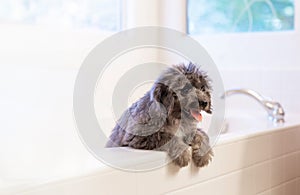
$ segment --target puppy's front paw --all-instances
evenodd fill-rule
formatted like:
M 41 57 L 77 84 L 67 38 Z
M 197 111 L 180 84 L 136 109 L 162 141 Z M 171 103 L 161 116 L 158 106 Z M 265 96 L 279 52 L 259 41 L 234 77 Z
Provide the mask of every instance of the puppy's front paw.
M 206 133 L 200 130 L 196 133 L 196 134 L 193 141 L 192 150 L 192 157 L 193 161 L 197 167 L 202 167 L 208 165 L 211 160 L 212 160 L 213 154 L 212 150 L 209 143 L 209 138 Z
M 174 159 L 173 158 L 173 163 L 178 166 L 180 167 L 184 167 L 187 166 L 191 158 L 190 151 L 187 149 L 183 151 L 179 156 Z
M 194 164 L 198 167 L 200 167 L 207 166 L 212 159 L 213 155 L 213 153 L 211 149 L 209 149 L 204 155 L 203 152 L 199 150 L 201 149 L 194 149 L 192 152 L 192 157 Z

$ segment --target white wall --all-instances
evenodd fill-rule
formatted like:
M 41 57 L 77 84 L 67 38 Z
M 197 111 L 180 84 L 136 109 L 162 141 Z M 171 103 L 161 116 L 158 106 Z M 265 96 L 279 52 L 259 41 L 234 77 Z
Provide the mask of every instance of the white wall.
M 300 108 L 300 103 L 297 101 L 300 97 L 300 81 L 299 77 L 300 73 L 300 60 L 299 56 L 300 46 L 300 34 L 299 27 L 296 22 L 296 30 L 291 32 L 257 33 L 234 34 L 222 35 L 200 36 L 195 37 L 207 50 L 211 55 L 220 70 L 224 84 L 226 89 L 235 88 L 251 88 L 261 93 L 265 96 L 270 97 L 275 100 L 280 102 L 284 107 L 288 114 L 292 112 L 299 112 Z M 244 101 L 245 109 L 255 110 L 260 109 L 258 104 L 248 98 L 238 97 L 229 97 L 227 107 L 233 107 L 240 104 L 236 102 Z

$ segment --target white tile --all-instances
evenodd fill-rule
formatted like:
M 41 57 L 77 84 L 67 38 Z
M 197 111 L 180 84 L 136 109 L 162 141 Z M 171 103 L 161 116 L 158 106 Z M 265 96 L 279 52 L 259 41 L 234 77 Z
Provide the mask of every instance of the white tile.
M 272 159 L 268 161 L 261 163 L 258 164 L 254 166 L 253 167 L 254 176 L 256 179 L 254 183 L 256 193 L 261 193 L 277 186 L 283 183 L 294 179 L 298 177 L 299 177 L 299 166 L 298 161 L 299 153 L 293 153 L 289 155 L 282 156 L 279 158 Z
M 285 181 L 284 174 L 285 171 L 284 166 L 284 158 L 279 158 L 277 159 L 273 159 L 270 161 L 270 165 L 271 169 L 270 176 L 271 187 L 277 186 Z
M 258 165 L 253 166 L 253 172 L 255 180 L 254 185 L 255 189 L 255 193 L 259 193 L 264 191 L 270 188 L 271 186 L 271 180 L 270 182 L 271 174 L 271 170 L 270 161 L 262 163 L 261 163 Z
M 284 137 L 287 132 L 285 131 L 279 131 L 270 134 L 270 145 L 271 158 L 275 158 L 283 155 L 286 154 L 286 146 L 284 142 L 285 138 Z
M 298 190 L 298 180 L 296 179 L 294 180 L 290 181 L 292 182 L 287 182 L 284 186 L 284 194 L 289 195 L 299 195 Z
M 166 167 L 162 168 L 149 172 L 137 173 L 138 189 L 138 193 L 163 193 L 172 190 L 179 189 L 186 186 L 196 183 L 234 171 L 239 170 L 242 166 L 243 168 L 245 151 L 244 146 L 245 142 L 241 141 L 242 142 L 237 142 L 214 147 L 214 153 L 215 155 L 212 162 L 206 167 L 199 169 L 191 165 L 180 170 L 176 168 L 171 164 Z M 161 184 L 154 189 L 145 182 L 143 181 L 155 181 Z
M 265 191 L 261 193 L 257 194 L 258 195 L 272 195 L 270 190 L 266 190 L 268 191 Z
M 282 184 L 274 187 L 261 193 L 257 194 L 258 195 L 299 195 L 299 190 L 298 192 L 299 186 L 298 188 L 299 181 L 296 179 L 289 181 Z
M 271 144 L 270 136 L 268 135 L 262 135 L 264 136 L 260 136 L 252 138 L 246 141 L 245 145 L 245 149 L 243 157 L 245 162 L 245 166 L 249 166 L 254 164 L 268 160 L 271 156 Z
M 255 178 L 253 177 L 253 173 L 251 169 L 243 169 L 245 170 L 235 172 L 227 175 L 212 179 L 211 180 L 194 185 L 168 193 L 166 194 L 174 194 L 178 195 L 183 194 L 181 195 L 190 194 L 200 194 L 217 195 L 222 194 L 239 195 L 243 194 L 244 195 L 253 195 L 254 193 L 254 189 L 253 182 Z
M 56 183 L 48 184 L 32 190 L 17 194 L 24 195 L 41 195 L 39 194 L 48 195 L 54 195 L 52 194 L 61 195 L 66 195 L 70 194 L 75 195 L 90 194 L 88 195 L 111 194 L 136 194 L 136 177 L 134 173 L 117 171 L 110 173 L 97 175 L 65 181 L 60 181 L 62 182 Z
M 300 165 L 299 167 L 300 163 L 300 153 L 298 152 L 297 160 L 298 172 L 297 174 L 300 179 Z
M 298 128 L 292 128 L 288 130 L 287 130 L 285 135 L 284 136 L 284 142 L 286 149 L 286 153 L 293 152 L 299 150 L 300 150 L 300 129 Z
M 297 194 L 299 195 L 300 193 L 300 178 L 298 178 L 297 183 Z
M 298 177 L 300 177 L 299 173 L 300 165 L 299 160 L 300 152 L 295 152 L 297 153 L 293 153 L 284 157 L 284 180 L 287 181 L 294 179 Z

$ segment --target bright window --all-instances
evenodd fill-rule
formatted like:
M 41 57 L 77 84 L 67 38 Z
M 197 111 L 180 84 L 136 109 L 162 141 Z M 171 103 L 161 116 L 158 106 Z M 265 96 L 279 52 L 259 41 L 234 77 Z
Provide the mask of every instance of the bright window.
M 0 24 L 27 24 L 48 26 L 58 28 L 70 28 L 75 29 L 92 28 L 113 31 L 119 30 L 120 24 L 120 11 L 119 0 L 89 0 L 85 1 L 81 0 L 0 0 Z
M 294 0 L 188 0 L 188 33 L 193 34 L 223 33 L 236 32 L 273 31 L 279 31 L 294 30 Z

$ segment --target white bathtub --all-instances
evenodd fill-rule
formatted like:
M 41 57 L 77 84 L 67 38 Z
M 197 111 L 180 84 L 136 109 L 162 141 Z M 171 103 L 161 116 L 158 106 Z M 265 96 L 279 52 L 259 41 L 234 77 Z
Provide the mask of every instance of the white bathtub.
M 183 194 L 238 194 L 279 194 L 298 195 L 300 183 L 300 124 L 296 122 L 294 117 L 289 117 L 284 125 L 277 127 L 272 127 L 265 118 L 260 119 L 261 124 L 265 129 L 247 129 L 249 122 L 246 118 L 242 120 L 238 118 L 232 119 L 228 117 L 229 128 L 228 132 L 221 135 L 217 144 L 214 148 L 215 156 L 212 163 L 207 167 L 200 170 L 191 165 L 180 170 L 176 169 L 172 164 L 149 172 L 125 172 L 114 169 L 102 164 L 86 151 L 80 142 L 75 132 L 71 130 L 59 136 L 65 136 L 53 146 L 50 142 L 56 140 L 55 136 L 57 132 L 46 136 L 50 143 L 32 143 L 29 150 L 23 150 L 23 158 L 30 158 L 30 162 L 22 161 L 15 148 L 6 148 L 4 153 L 0 155 L 6 159 L 1 161 L 1 172 L 2 180 L 0 184 L 0 194 L 22 194 L 26 195 L 45 194 L 136 194 L 160 194 L 164 193 Z M 154 163 L 158 160 L 165 160 L 165 154 L 161 152 L 127 150 L 133 158 L 139 159 L 134 161 L 136 165 L 143 166 L 143 163 Z M 124 154 L 124 149 L 115 149 L 109 152 Z M 12 157 L 7 159 L 7 153 L 11 153 Z M 147 158 L 140 159 L 142 155 Z M 240 131 L 234 128 L 239 127 Z M 14 154 L 18 158 L 13 158 Z
M 24 74 L 24 70 L 7 75 L 15 75 L 24 79 L 23 82 L 16 82 L 12 79 L 8 88 L 2 88 L 8 97 L 1 100 L 2 108 L 1 117 L 5 119 L 1 124 L 0 149 L 0 195 L 11 194 L 34 195 L 47 194 L 65 195 L 90 194 L 162 194 L 166 193 L 177 194 L 213 194 L 245 195 L 250 194 L 271 195 L 275 194 L 294 195 L 300 194 L 300 115 L 288 113 L 284 125 L 275 127 L 267 120 L 264 114 L 246 115 L 239 111 L 235 114 L 227 116 L 228 131 L 220 136 L 218 142 L 214 148 L 215 157 L 210 165 L 199 170 L 192 165 L 179 170 L 172 165 L 146 172 L 125 172 L 108 167 L 94 158 L 83 146 L 76 132 L 72 114 L 72 90 L 73 80 L 76 72 L 54 72 L 49 76 L 49 70 L 32 75 Z M 130 154 L 135 161 L 124 159 L 123 163 L 135 163 L 134 166 L 141 166 L 165 160 L 166 156 L 163 152 L 128 150 L 125 154 Z M 120 155 L 120 160 L 125 151 L 121 149 L 113 149 L 112 153 Z M 20 88 L 18 92 L 12 91 L 14 87 Z M 68 77 L 70 82 L 65 82 Z M 32 86 L 29 90 L 27 86 Z

